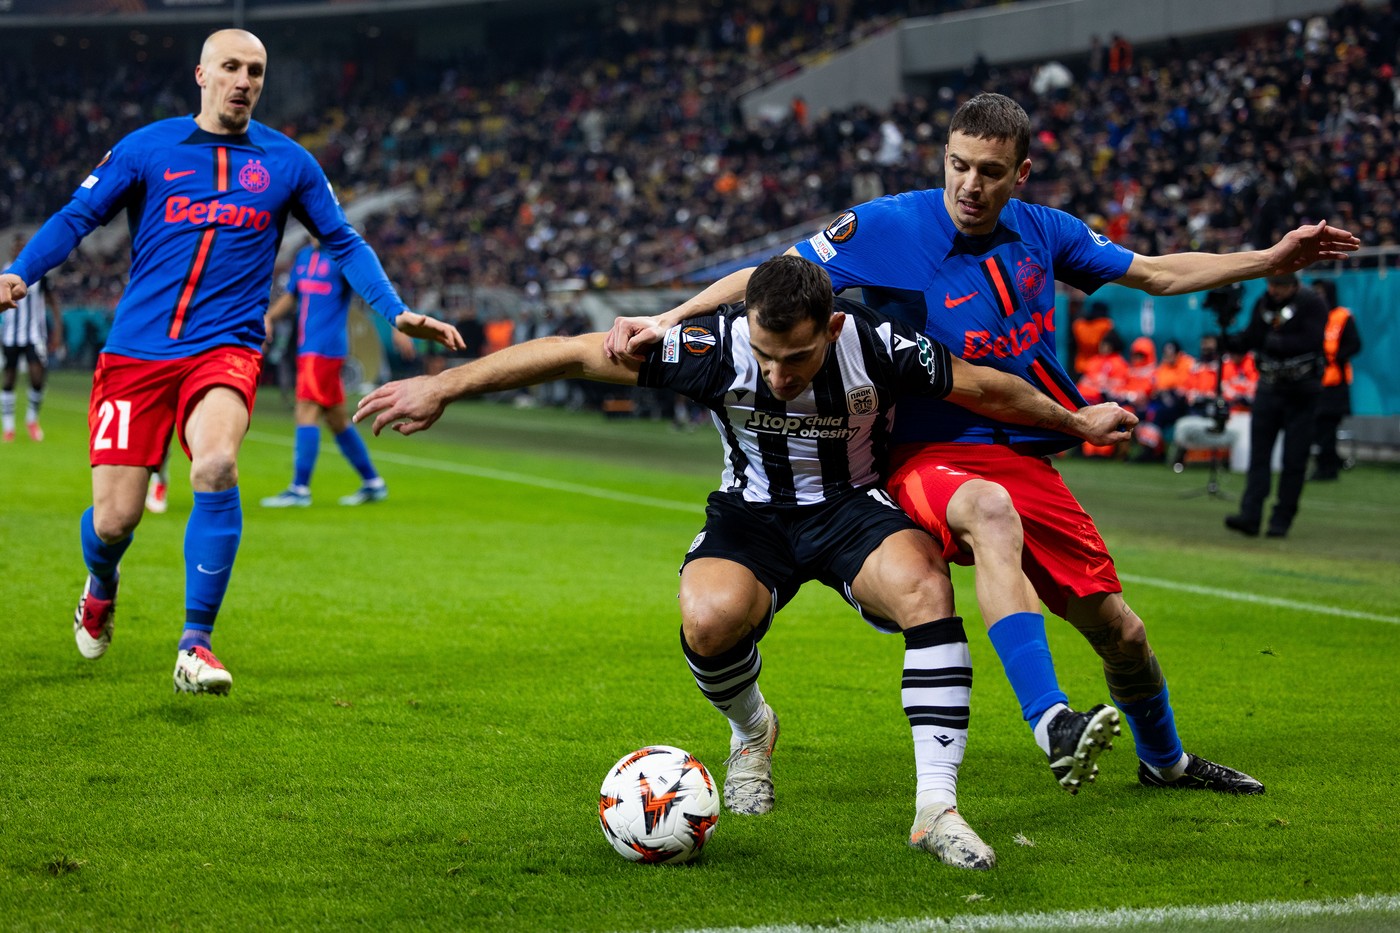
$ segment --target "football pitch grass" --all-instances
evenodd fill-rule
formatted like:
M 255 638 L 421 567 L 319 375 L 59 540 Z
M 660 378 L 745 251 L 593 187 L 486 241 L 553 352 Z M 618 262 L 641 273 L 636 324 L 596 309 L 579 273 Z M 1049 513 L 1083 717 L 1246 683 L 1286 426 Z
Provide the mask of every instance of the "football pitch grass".
M 1400 468 L 1362 465 L 1337 483 L 1309 485 L 1291 538 L 1231 538 L 1220 525 L 1243 481 L 1226 475 L 1231 502 L 1201 496 L 1206 470 L 1066 460 L 1059 465 L 1102 529 L 1165 670 L 1186 749 L 1246 770 L 1267 784 L 1266 796 L 1243 798 L 1141 789 L 1127 728 L 1093 784 L 1073 798 L 1054 785 L 987 641 L 967 570 L 954 570 L 976 674 L 959 808 L 999 856 L 992 872 L 961 872 L 907 846 L 914 782 L 909 730 L 899 702 L 902 640 L 869 630 L 835 593 L 812 584 L 781 614 L 764 643 L 763 691 L 784 722 L 774 765 L 778 807 L 765 818 L 724 815 L 696 865 L 645 867 L 620 860 L 598 831 L 596 794 L 604 772 L 625 751 L 656 742 L 687 748 L 722 776 L 728 729 L 698 694 L 678 648 L 675 573 L 721 467 L 713 431 L 485 403 L 458 405 L 428 434 L 369 440 L 391 492 L 387 503 L 350 510 L 335 503 L 357 480 L 326 436 L 309 509 L 261 510 L 257 501 L 286 487 L 291 466 L 291 411 L 275 393 L 264 393 L 241 459 L 245 535 L 214 646 L 236 678 L 229 698 L 173 695 L 170 677 L 182 614 L 182 527 L 191 503 L 185 460 L 176 456 L 169 514 L 146 517 L 127 556 L 113 649 L 97 663 L 76 654 L 69 622 L 83 582 L 76 521 L 90 500 L 83 377 L 60 373 L 45 406 L 46 442 L 0 446 L 0 930 L 394 929 L 659 931 L 836 927 L 885 931 L 978 929 L 1365 930 L 1400 929 L 1400 737 L 1394 708 L 1400 684 Z M 1079 707 L 1108 699 L 1095 654 L 1066 624 L 1047 623 L 1062 684 Z

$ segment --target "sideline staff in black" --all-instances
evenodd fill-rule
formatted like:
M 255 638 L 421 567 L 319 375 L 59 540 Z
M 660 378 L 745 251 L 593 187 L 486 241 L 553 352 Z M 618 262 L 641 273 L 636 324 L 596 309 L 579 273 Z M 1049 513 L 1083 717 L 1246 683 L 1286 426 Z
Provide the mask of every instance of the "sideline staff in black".
M 1324 339 L 1329 309 L 1312 289 L 1300 289 L 1296 273 L 1269 276 L 1266 291 L 1255 303 L 1245 331 L 1228 337 L 1228 348 L 1234 352 L 1255 351 L 1260 378 L 1253 409 L 1250 436 L 1250 456 L 1246 485 L 1238 513 L 1224 518 L 1226 527 L 1253 537 L 1260 532 L 1263 508 L 1271 488 L 1271 456 L 1278 434 L 1283 431 L 1283 456 L 1277 496 L 1266 531 L 1269 537 L 1286 537 L 1296 513 L 1306 474 L 1324 363 Z

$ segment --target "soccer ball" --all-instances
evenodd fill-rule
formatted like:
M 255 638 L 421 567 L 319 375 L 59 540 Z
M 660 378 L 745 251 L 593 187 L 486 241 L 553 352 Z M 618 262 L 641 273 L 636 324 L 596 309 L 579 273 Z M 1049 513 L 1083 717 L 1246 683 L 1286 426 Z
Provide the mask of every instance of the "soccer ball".
M 650 863 L 682 863 L 696 858 L 714 830 L 720 811 L 720 798 L 710 773 L 698 759 L 680 748 L 655 744 L 625 755 L 608 771 L 600 789 L 599 820 L 603 833 L 617 852 L 629 860 Z

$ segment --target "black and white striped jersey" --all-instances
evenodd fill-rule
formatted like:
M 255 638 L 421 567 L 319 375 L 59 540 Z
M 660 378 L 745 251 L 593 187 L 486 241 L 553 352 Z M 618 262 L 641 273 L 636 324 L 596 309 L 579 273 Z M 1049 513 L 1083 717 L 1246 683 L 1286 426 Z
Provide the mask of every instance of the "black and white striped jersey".
M 784 402 L 774 397 L 764 382 L 750 346 L 748 322 L 742 305 L 722 308 L 718 314 L 689 320 L 670 329 L 640 366 L 639 385 L 671 389 L 708 407 L 725 446 L 721 490 L 742 493 L 746 501 L 784 506 L 817 504 L 853 490 L 881 483 L 886 462 L 895 400 L 901 396 L 945 397 L 952 388 L 950 352 L 907 325 L 880 318 L 858 302 L 836 298 L 836 310 L 847 313 L 847 321 L 812 384 L 795 400 Z
M 42 350 L 47 347 L 48 340 L 46 280 L 42 278 L 36 283 L 30 284 L 26 296 L 19 300 L 16 307 L 0 314 L 0 347 L 22 347 L 33 346 Z

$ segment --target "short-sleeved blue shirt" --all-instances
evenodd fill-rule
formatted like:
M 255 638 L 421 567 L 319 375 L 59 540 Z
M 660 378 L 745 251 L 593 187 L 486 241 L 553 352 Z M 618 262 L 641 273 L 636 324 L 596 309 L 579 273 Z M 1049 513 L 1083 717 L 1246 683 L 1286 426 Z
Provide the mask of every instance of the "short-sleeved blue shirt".
M 862 287 L 866 304 L 895 319 L 917 328 L 967 361 L 993 366 L 1026 379 L 1069 409 L 1086 404 L 1055 353 L 1054 279 L 1089 293 L 1125 274 L 1135 254 L 1105 239 L 1068 213 L 1011 199 L 1002 211 L 995 231 L 983 237 L 961 235 L 946 212 L 942 189 L 928 189 L 884 197 L 847 210 L 821 232 L 796 245 L 797 252 L 826 269 L 836 290 Z M 1078 440 L 1058 432 L 997 422 L 945 401 L 909 398 L 898 405 L 894 442 L 1033 443 L 1050 449 L 1069 447 Z

